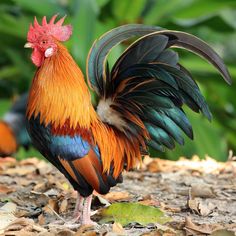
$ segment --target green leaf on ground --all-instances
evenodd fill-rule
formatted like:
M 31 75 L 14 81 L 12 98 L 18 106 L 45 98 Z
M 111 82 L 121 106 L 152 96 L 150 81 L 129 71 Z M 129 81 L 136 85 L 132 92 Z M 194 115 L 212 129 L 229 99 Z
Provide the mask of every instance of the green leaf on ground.
M 137 203 L 115 203 L 110 206 L 102 211 L 102 215 L 103 217 L 100 221 L 100 223 L 105 223 L 113 221 L 118 222 L 123 226 L 133 222 L 136 222 L 142 225 L 146 225 L 152 223 L 156 223 L 163 224 L 167 222 L 171 221 L 171 218 L 164 215 L 164 213 L 159 209 L 151 206 L 147 206 Z

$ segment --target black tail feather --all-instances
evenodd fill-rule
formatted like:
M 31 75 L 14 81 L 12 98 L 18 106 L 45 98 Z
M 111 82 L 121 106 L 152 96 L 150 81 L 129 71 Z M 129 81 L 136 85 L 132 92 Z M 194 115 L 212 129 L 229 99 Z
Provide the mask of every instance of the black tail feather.
M 89 63 L 96 62 L 93 64 L 88 64 L 88 75 L 92 86 L 103 99 L 111 98 L 113 102 L 112 109 L 117 112 L 127 124 L 125 134 L 130 139 L 135 138 L 139 135 L 143 135 L 143 139 L 150 146 L 156 149 L 163 151 L 164 147 L 171 149 L 175 148 L 175 142 L 184 145 L 181 129 L 189 138 L 193 138 L 192 126 L 181 107 L 185 104 L 195 112 L 202 112 L 210 121 L 212 116 L 207 104 L 197 84 L 193 79 L 189 71 L 179 64 L 179 57 L 177 53 L 170 49 L 176 47 L 183 48 L 193 52 L 204 58 L 218 70 L 226 82 L 230 84 L 231 80 L 228 70 L 217 53 L 203 41 L 192 35 L 182 32 L 157 29 L 151 28 L 135 25 L 127 26 L 116 29 L 104 36 L 95 43 L 88 58 Z M 104 66 L 108 52 L 114 45 L 132 36 L 142 36 L 127 48 L 117 61 L 109 74 L 109 69 Z M 143 125 L 151 136 L 148 140 L 143 131 Z M 145 35 L 145 31 L 150 33 Z

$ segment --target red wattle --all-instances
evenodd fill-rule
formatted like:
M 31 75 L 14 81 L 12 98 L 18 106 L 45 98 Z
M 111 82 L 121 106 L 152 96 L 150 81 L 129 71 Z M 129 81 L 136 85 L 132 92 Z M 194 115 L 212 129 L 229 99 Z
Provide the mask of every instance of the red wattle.
M 41 65 L 43 61 L 44 57 L 42 52 L 36 48 L 34 48 L 32 53 L 31 56 L 32 61 L 37 67 L 41 66 Z

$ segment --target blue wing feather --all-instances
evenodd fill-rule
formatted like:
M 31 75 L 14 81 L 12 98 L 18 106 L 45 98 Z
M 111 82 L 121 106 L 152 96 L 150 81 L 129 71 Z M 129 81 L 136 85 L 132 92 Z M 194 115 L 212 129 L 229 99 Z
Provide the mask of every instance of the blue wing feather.
M 74 160 L 80 158 L 81 158 L 87 155 L 91 148 L 90 144 L 86 141 L 80 136 L 79 135 L 71 137 L 72 136 L 65 136 L 51 135 L 51 143 L 50 148 L 52 152 L 54 155 L 62 157 L 64 159 L 70 160 Z

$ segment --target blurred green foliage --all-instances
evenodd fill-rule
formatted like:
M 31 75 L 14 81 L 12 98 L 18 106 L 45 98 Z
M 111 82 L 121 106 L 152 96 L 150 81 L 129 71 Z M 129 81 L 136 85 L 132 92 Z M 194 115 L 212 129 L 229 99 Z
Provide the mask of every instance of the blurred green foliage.
M 0 115 L 9 107 L 9 101 L 14 95 L 22 93 L 28 89 L 35 69 L 30 60 L 30 51 L 23 48 L 26 38 L 28 27 L 34 16 L 40 18 L 45 15 L 49 17 L 56 13 L 67 15 L 66 22 L 70 22 L 73 26 L 73 36 L 66 44 L 81 68 L 85 71 L 86 56 L 93 40 L 112 28 L 127 23 L 140 23 L 158 25 L 165 28 L 184 31 L 194 34 L 206 41 L 222 56 L 228 67 L 234 81 L 236 80 L 236 69 L 235 65 L 236 55 L 236 0 L 230 0 L 157 0 L 42 0 L 38 1 L 18 0 L 1 0 L 0 5 L 0 97 Z M 194 128 L 195 141 L 186 140 L 186 144 L 183 148 L 178 146 L 174 151 L 168 151 L 164 154 L 160 153 L 154 155 L 165 156 L 174 159 L 180 156 L 190 156 L 196 153 L 202 157 L 207 154 L 219 160 L 226 160 L 228 149 L 236 150 L 236 115 L 235 82 L 231 87 L 227 86 L 214 68 L 194 55 L 178 50 L 181 56 L 181 62 L 193 73 L 194 77 L 198 81 L 211 109 L 214 118 L 211 124 L 200 115 L 187 111 Z M 124 48 L 119 45 L 108 59 L 113 63 Z M 21 148 L 19 156 L 24 156 Z

